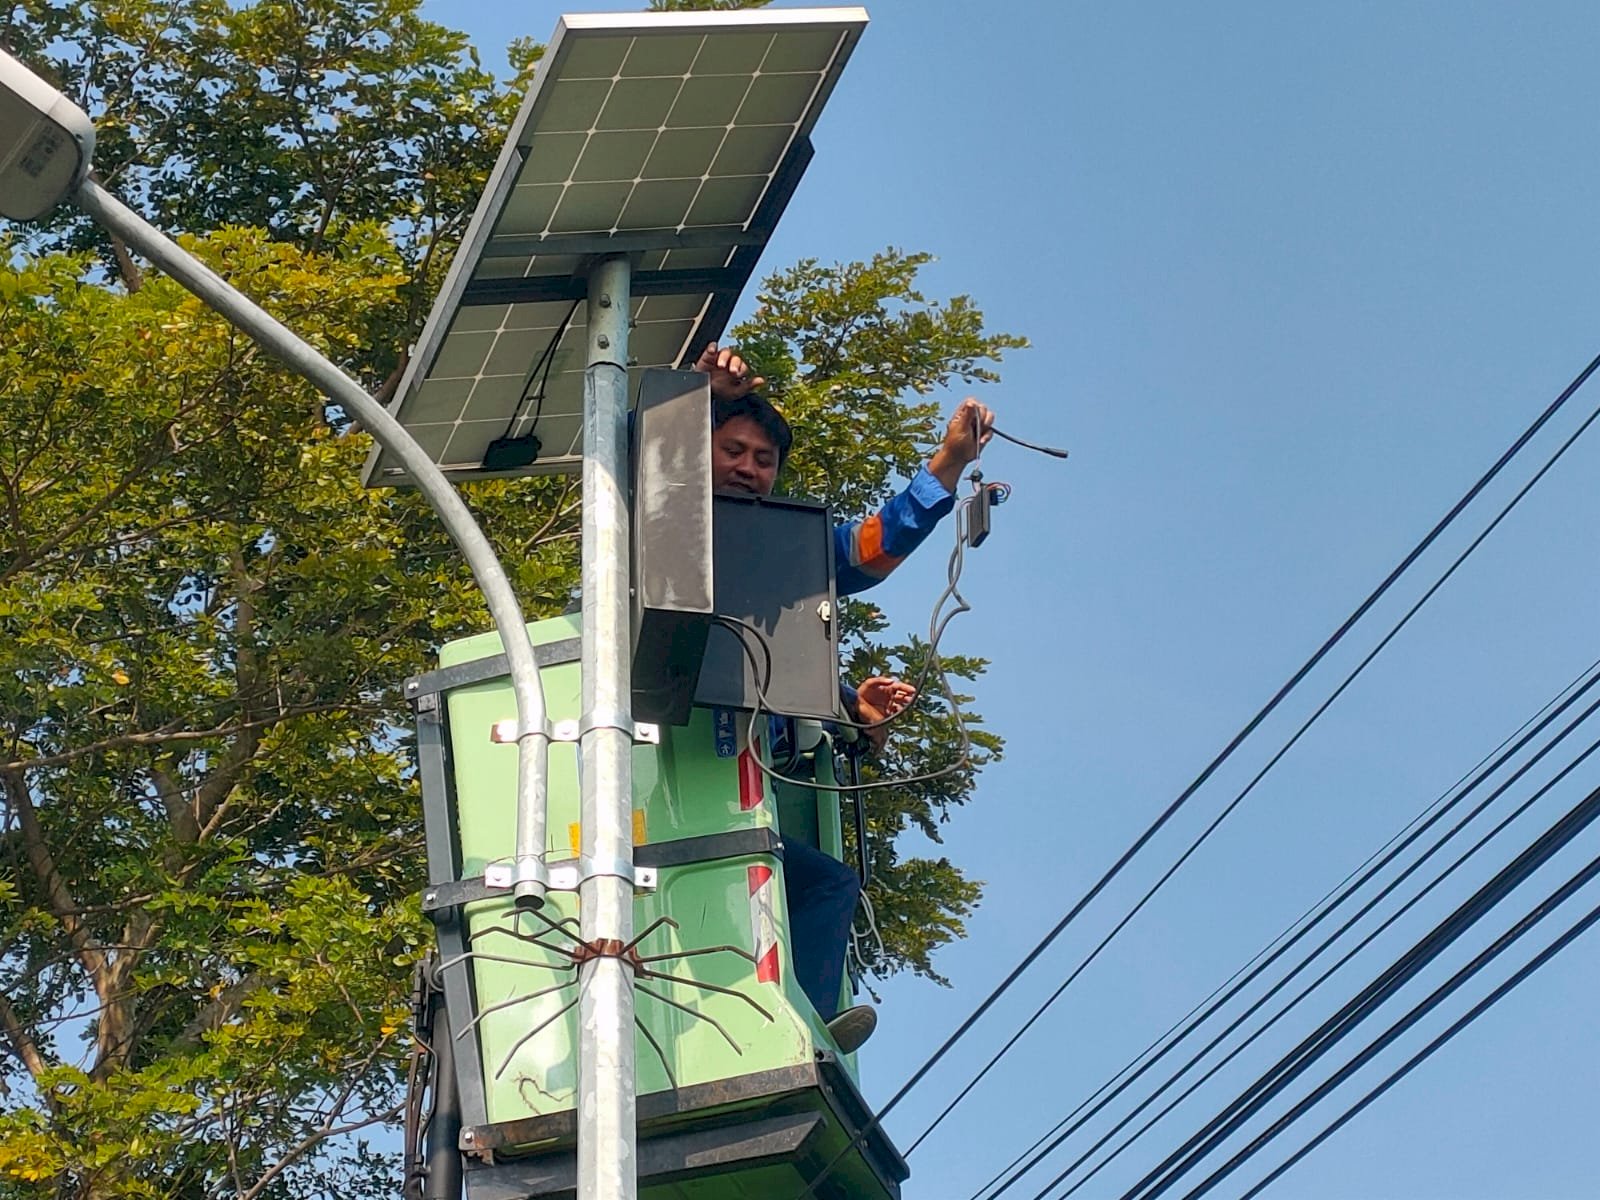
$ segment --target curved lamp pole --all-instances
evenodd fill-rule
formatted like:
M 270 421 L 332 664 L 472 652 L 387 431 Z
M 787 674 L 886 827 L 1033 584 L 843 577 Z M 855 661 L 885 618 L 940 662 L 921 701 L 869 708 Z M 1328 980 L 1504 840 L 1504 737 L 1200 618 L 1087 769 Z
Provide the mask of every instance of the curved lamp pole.
M 353 416 L 402 463 L 463 554 L 484 596 L 506 652 L 516 700 L 518 720 L 518 830 L 513 892 L 520 906 L 541 905 L 548 885 L 544 851 L 549 733 L 544 697 L 532 646 L 518 601 L 498 557 L 454 487 L 400 423 L 332 362 L 88 177 L 94 142 L 93 123 L 75 104 L 4 51 L 0 51 L 0 218 L 35 220 L 70 197 L 91 217 L 135 249 Z

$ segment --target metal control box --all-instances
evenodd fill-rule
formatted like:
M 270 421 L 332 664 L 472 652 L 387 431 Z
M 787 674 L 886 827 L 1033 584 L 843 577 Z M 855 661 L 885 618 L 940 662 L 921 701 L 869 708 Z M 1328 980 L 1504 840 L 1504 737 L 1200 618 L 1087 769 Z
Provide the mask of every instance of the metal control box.
M 827 720 L 839 716 L 839 682 L 832 518 L 826 505 L 808 501 L 718 493 L 713 496 L 715 622 L 706 641 L 695 704 L 748 711 L 758 706 L 770 712 Z M 757 668 L 764 699 L 758 697 Z

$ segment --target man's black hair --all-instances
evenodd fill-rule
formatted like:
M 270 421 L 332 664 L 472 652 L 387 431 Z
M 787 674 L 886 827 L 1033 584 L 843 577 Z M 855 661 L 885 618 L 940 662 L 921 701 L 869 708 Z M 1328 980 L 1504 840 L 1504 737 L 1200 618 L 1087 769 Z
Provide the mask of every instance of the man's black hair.
M 713 399 L 713 428 L 717 429 L 735 417 L 749 417 L 768 435 L 778 451 L 778 470 L 781 471 L 792 444 L 792 432 L 786 420 L 766 398 L 751 393 L 738 398 L 717 397 Z

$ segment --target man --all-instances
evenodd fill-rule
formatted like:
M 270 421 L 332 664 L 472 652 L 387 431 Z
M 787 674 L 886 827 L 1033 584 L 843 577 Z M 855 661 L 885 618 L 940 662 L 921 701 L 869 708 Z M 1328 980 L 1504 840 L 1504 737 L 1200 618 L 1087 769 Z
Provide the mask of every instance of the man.
M 948 425 L 941 445 L 904 490 L 869 517 L 835 527 L 836 588 L 841 596 L 857 593 L 877 584 L 913 551 L 952 508 L 963 469 L 977 458 L 993 435 L 994 413 L 971 397 L 961 403 Z M 851 1052 L 868 1039 L 876 1024 L 875 1009 L 861 1004 L 836 1014 L 850 929 L 860 890 L 859 878 L 851 868 L 803 842 L 784 842 L 786 892 L 789 896 L 791 947 L 797 977 L 843 1052 Z M 770 494 L 792 444 L 792 433 L 782 415 L 756 392 L 764 383 L 734 350 L 709 344 L 694 367 L 709 376 L 713 402 L 712 469 L 714 488 L 764 496 Z M 872 677 L 854 689 L 853 717 L 869 725 L 899 712 L 915 699 L 916 689 L 890 677 Z M 888 733 L 886 725 L 867 732 L 874 746 L 880 750 Z

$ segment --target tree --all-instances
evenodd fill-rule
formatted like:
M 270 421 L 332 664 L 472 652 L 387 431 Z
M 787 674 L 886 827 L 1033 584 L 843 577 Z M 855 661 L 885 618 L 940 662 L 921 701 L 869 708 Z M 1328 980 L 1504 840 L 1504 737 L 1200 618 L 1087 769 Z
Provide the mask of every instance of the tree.
M 356 483 L 367 440 L 209 312 L 67 213 L 12 241 L 0 279 L 0 846 L 0 1194 L 35 1194 L 42 1180 L 78 1197 L 350 1195 L 377 1184 L 361 1130 L 394 1117 L 405 1070 L 409 971 L 428 938 L 413 896 L 422 877 L 418 811 L 399 682 L 427 666 L 437 643 L 488 625 L 474 586 L 431 515 L 410 493 L 366 492 Z M 392 385 L 515 103 L 454 33 L 419 18 L 416 0 L 269 0 L 237 9 L 220 0 L 114 0 L 57 7 L 33 0 L 11 9 L 6 40 L 78 95 L 102 129 L 100 168 L 112 185 L 168 227 L 202 233 L 191 246 L 375 391 Z M 890 252 L 867 264 L 798 267 L 767 282 L 761 312 L 737 332 L 776 380 L 801 440 L 791 486 L 857 513 L 877 502 L 933 431 L 932 405 L 900 403 L 954 378 L 979 378 L 1016 339 L 988 335 L 969 302 L 930 303 L 914 291 L 921 256 Z M 876 969 L 932 972 L 930 952 L 958 933 L 978 889 L 945 860 L 900 858 L 892 836 L 913 825 L 935 835 L 938 808 L 970 795 L 970 767 L 933 784 L 873 793 L 884 949 Z M 469 493 L 532 616 L 560 611 L 577 583 L 576 521 L 570 480 L 480 484 Z M 937 713 L 919 714 L 884 773 L 949 765 L 954 758 Z M 852 605 L 853 672 L 896 662 L 915 673 L 925 646 L 880 647 L 881 617 Z M 847 413 L 871 412 L 875 440 L 839 439 Z M 540 53 L 529 43 L 513 53 L 523 75 Z M 1000 745 L 979 729 L 976 764 Z M 946 663 L 970 679 L 980 662 Z

